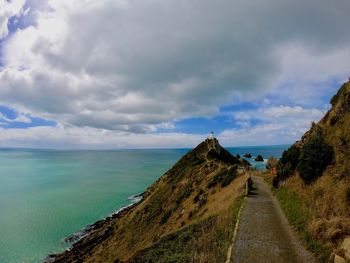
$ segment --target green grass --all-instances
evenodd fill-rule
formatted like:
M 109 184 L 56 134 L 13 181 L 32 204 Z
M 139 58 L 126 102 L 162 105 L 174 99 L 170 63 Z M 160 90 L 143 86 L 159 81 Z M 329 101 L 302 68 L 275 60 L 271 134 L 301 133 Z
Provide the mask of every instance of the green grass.
M 277 188 L 272 187 L 272 180 L 270 176 L 266 181 L 268 181 L 281 207 L 289 222 L 297 231 L 304 242 L 308 250 L 312 252 L 316 257 L 319 262 L 329 262 L 329 257 L 331 252 L 319 241 L 313 237 L 307 227 L 312 219 L 312 211 L 306 207 L 306 205 L 302 198 L 295 192 L 291 190 L 284 186 Z
M 199 257 L 205 258 L 205 262 L 224 262 L 226 258 L 227 250 L 231 242 L 234 228 L 237 218 L 239 210 L 245 197 L 240 197 L 234 201 L 227 216 L 213 215 L 196 223 L 186 226 L 181 229 L 161 238 L 161 239 L 148 248 L 141 251 L 132 258 L 131 262 L 155 262 L 159 263 L 172 262 L 198 262 Z
M 228 168 L 229 169 L 225 168 L 220 171 L 212 178 L 208 184 L 207 188 L 211 188 L 214 187 L 219 184 L 222 186 L 220 187 L 225 187 L 229 185 L 235 178 L 237 174 L 237 167 L 236 165 Z
M 236 199 L 231 209 L 232 221 L 232 226 L 235 226 L 237 219 L 239 211 L 245 199 L 244 200 L 244 196 L 240 196 L 240 197 Z
M 195 224 L 190 225 L 181 229 L 162 238 L 149 248 L 142 250 L 130 261 L 133 262 L 191 262 L 194 256 L 194 250 L 196 246 L 197 241 L 200 236 L 207 232 L 215 226 L 217 222 L 217 216 L 212 216 Z

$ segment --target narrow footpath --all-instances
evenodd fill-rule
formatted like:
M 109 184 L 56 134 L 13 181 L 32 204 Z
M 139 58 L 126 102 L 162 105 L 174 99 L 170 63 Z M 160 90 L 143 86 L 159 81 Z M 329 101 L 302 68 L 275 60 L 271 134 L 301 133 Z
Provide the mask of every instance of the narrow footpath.
M 261 177 L 255 176 L 251 176 L 255 187 L 247 198 L 246 203 L 241 215 L 239 226 L 232 253 L 231 262 L 238 263 L 270 263 L 314 262 L 312 255 L 305 249 L 293 234 L 289 225 L 277 202 L 267 184 Z

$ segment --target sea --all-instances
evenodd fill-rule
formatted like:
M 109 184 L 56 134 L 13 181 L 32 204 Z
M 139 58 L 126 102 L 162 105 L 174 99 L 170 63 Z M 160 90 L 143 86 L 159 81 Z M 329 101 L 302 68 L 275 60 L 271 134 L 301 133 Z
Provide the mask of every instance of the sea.
M 0 149 L 0 263 L 25 263 L 40 262 L 49 254 L 62 251 L 70 246 L 64 239 L 96 221 L 102 219 L 116 211 L 137 201 L 137 196 L 169 169 L 181 157 L 191 149 L 161 149 L 139 150 L 68 150 Z M 280 157 L 288 145 L 274 146 L 244 147 L 227 148 L 233 155 L 251 153 L 254 157 L 260 153 L 266 160 L 269 156 Z M 267 163 L 258 163 L 248 159 L 257 169 L 263 169 Z

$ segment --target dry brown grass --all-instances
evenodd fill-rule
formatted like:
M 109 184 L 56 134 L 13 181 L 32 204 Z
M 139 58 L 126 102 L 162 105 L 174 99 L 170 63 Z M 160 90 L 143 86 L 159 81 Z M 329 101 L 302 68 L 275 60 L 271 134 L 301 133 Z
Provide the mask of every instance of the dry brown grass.
M 151 247 L 170 234 L 176 233 L 191 225 L 200 224 L 214 215 L 216 219 L 209 229 L 205 224 L 191 241 L 193 245 L 192 258 L 194 262 L 216 262 L 208 259 L 216 258 L 219 250 L 226 245 L 219 245 L 213 248 L 213 242 L 219 240 L 221 235 L 230 234 L 232 223 L 232 206 L 237 198 L 244 194 L 244 186 L 247 175 L 238 175 L 227 187 L 216 186 L 212 188 L 207 188 L 209 180 L 228 165 L 215 161 L 208 161 L 200 165 L 188 167 L 182 173 L 180 168 L 176 173 L 163 176 L 149 189 L 144 201 L 125 216 L 124 216 L 113 225 L 113 233 L 110 237 L 91 249 L 90 254 L 84 257 L 84 262 L 113 262 L 117 259 L 126 262 L 143 250 Z M 202 189 L 205 201 L 199 202 L 193 201 Z M 164 224 L 160 223 L 162 218 L 167 211 L 171 211 Z M 180 196 L 185 196 L 182 200 Z
M 349 181 L 346 177 L 341 179 L 333 176 L 334 167 L 330 167 L 325 173 L 325 174 L 312 184 L 305 184 L 297 174 L 291 177 L 282 184 L 281 189 L 275 190 L 277 195 L 283 195 L 283 189 L 288 189 L 288 192 L 296 195 L 298 200 L 302 200 L 300 210 L 303 214 L 306 226 L 305 230 L 311 234 L 312 238 L 331 251 L 336 252 L 339 248 L 340 244 L 344 238 L 350 234 L 350 204 L 346 197 L 346 192 L 349 185 Z M 272 182 L 272 175 L 266 173 L 264 176 L 266 180 Z
M 332 100 L 332 108 L 323 118 L 318 124 L 313 124 L 310 130 L 296 144 L 301 146 L 311 138 L 315 134 L 322 132 L 326 142 L 333 147 L 335 159 L 333 163 L 327 167 L 322 176 L 310 184 L 305 184 L 297 174 L 291 177 L 282 183 L 281 189 L 275 190 L 276 195 L 280 194 L 282 199 L 288 196 L 293 196 L 297 199 L 302 201 L 300 210 L 307 227 L 302 230 L 307 231 L 311 234 L 313 239 L 319 241 L 326 247 L 330 248 L 335 252 L 345 236 L 350 235 L 350 129 L 350 82 L 346 82 L 341 88 L 337 94 Z

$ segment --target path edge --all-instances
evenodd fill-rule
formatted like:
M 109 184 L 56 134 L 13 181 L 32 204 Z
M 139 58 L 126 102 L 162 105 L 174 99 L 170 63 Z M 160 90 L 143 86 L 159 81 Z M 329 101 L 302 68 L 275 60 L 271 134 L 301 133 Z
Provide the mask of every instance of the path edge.
M 235 224 L 235 228 L 234 230 L 232 239 L 229 247 L 227 253 L 227 255 L 225 263 L 229 263 L 231 262 L 233 246 L 235 242 L 238 231 L 239 226 L 240 224 L 242 212 L 246 203 L 247 195 L 245 195 L 241 206 L 237 215 L 237 219 Z

